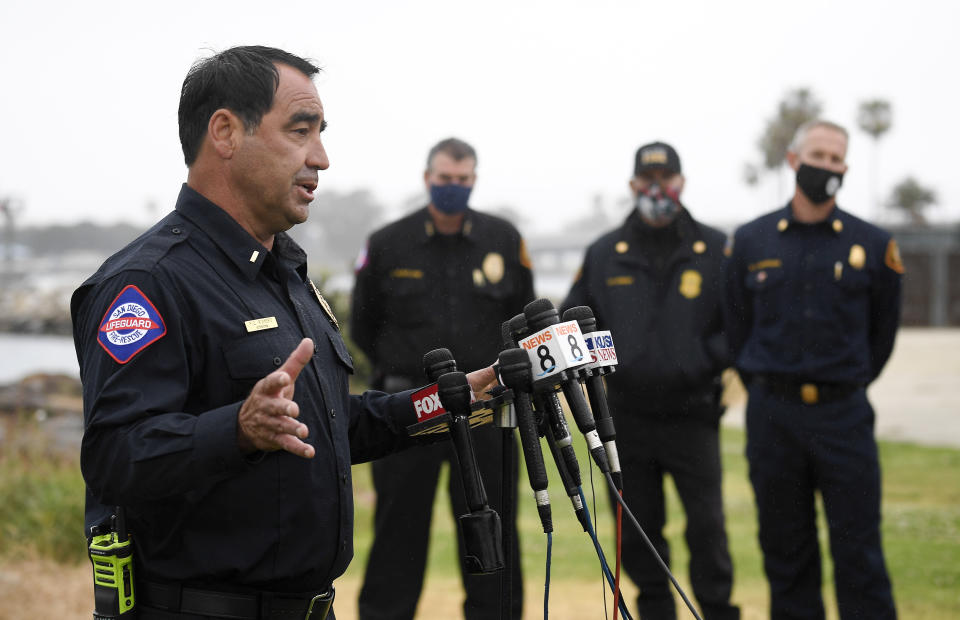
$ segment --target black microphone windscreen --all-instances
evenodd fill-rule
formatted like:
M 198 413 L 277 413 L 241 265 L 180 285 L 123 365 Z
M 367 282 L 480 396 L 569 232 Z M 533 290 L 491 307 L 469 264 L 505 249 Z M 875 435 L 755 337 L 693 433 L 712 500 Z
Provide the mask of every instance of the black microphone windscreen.
M 509 320 L 509 324 L 513 340 L 518 341 L 525 337 L 528 333 L 527 327 L 527 323 L 525 315 L 521 313 L 516 315 Z
M 501 324 L 501 338 L 502 346 L 507 349 L 516 346 L 516 341 L 512 333 L 509 319 Z
M 529 303 L 524 308 L 524 314 L 526 318 L 528 327 L 533 333 L 552 324 L 559 322 L 559 314 L 551 301 L 542 297 Z
M 439 397 L 445 409 L 454 415 L 463 416 L 469 416 L 470 410 L 471 389 L 464 372 L 448 372 L 437 378 Z
M 562 316 L 563 322 L 572 321 L 577 321 L 580 328 L 583 333 L 590 333 L 596 331 L 597 327 L 597 323 L 592 310 L 589 306 L 576 306 L 567 309 Z
M 432 382 L 437 381 L 438 377 L 445 373 L 456 370 L 456 363 L 452 354 L 449 349 L 443 348 L 439 348 L 430 351 L 424 355 L 423 360 L 424 371 L 429 381 Z
M 523 349 L 517 348 L 512 348 L 501 352 L 499 356 L 500 372 L 501 377 L 505 385 L 511 389 L 518 392 L 530 392 L 532 375 L 530 360 L 527 353 Z

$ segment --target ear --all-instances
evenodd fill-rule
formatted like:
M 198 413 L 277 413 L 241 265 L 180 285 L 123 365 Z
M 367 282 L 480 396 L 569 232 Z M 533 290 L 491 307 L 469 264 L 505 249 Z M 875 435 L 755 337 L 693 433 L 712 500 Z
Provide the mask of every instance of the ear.
M 430 185 L 429 176 L 430 172 L 429 168 L 423 171 L 423 179 L 425 187 L 426 187 L 427 193 L 429 196 L 430 190 Z
M 797 153 L 791 151 L 787 151 L 786 156 L 786 160 L 789 166 L 792 170 L 797 171 L 800 165 L 799 157 L 798 157 Z
M 632 195 L 635 199 L 639 194 L 640 190 L 640 186 L 638 182 L 636 177 L 632 177 L 629 181 L 628 185 L 629 185 Z
M 681 175 L 679 175 L 679 181 L 677 185 L 676 186 L 676 190 L 679 197 L 680 193 L 681 195 L 685 185 L 685 176 Z
M 213 113 L 208 124 L 207 136 L 215 150 L 221 158 L 226 159 L 232 158 L 241 141 L 244 131 L 243 123 L 233 112 L 222 107 Z

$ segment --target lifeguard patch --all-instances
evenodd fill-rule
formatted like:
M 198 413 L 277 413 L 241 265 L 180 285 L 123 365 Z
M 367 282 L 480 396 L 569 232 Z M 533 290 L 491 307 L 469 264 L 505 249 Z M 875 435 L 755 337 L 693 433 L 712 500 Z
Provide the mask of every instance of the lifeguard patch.
M 111 357 L 120 364 L 124 364 L 141 351 L 165 335 L 166 329 L 164 321 L 151 301 L 134 285 L 127 285 L 110 305 L 104 316 L 98 329 L 98 342 Z

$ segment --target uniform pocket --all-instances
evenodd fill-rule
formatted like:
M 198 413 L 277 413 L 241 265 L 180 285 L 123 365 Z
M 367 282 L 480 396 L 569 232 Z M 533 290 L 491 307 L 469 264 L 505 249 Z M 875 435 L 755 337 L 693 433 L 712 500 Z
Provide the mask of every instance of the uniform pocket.
M 260 332 L 248 335 L 237 341 L 221 347 L 228 373 L 232 379 L 252 384 L 279 368 L 300 342 L 280 333 Z

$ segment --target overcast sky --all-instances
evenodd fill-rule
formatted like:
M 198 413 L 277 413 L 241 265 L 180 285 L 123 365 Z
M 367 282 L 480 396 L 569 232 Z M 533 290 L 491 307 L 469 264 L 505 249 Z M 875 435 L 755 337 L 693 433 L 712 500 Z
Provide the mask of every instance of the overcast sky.
M 177 135 L 176 115 L 181 81 L 194 60 L 235 44 L 266 44 L 315 59 L 325 68 L 317 82 L 330 127 L 324 137 L 332 166 L 320 176 L 320 191 L 368 188 L 392 213 L 421 189 L 425 152 L 438 140 L 454 134 L 474 144 L 479 154 L 479 180 L 471 203 L 479 208 L 509 205 L 525 216 L 524 233 L 556 230 L 562 222 L 587 213 L 596 193 L 612 204 L 625 196 L 636 147 L 660 138 L 678 149 L 688 181 L 683 200 L 700 219 L 721 224 L 743 222 L 784 203 L 793 183 L 784 172 L 781 193 L 773 175 L 755 189 L 743 184 L 743 164 L 760 161 L 756 140 L 787 90 L 808 86 L 824 104 L 824 115 L 851 128 L 850 167 L 839 199 L 842 207 L 870 218 L 872 140 L 856 128 L 856 106 L 865 99 L 887 98 L 893 105 L 893 127 L 879 144 L 879 196 L 908 174 L 936 190 L 942 205 L 929 212 L 935 220 L 960 220 L 958 65 L 960 50 L 958 3 L 941 0 L 834 2 L 716 1 L 445 1 L 179 2 L 45 2 L 6 0 L 0 5 L 0 117 L 0 196 L 14 196 L 22 206 L 22 224 L 87 221 L 148 223 L 171 208 L 186 174 Z M 311 217 L 323 217 L 321 204 Z

